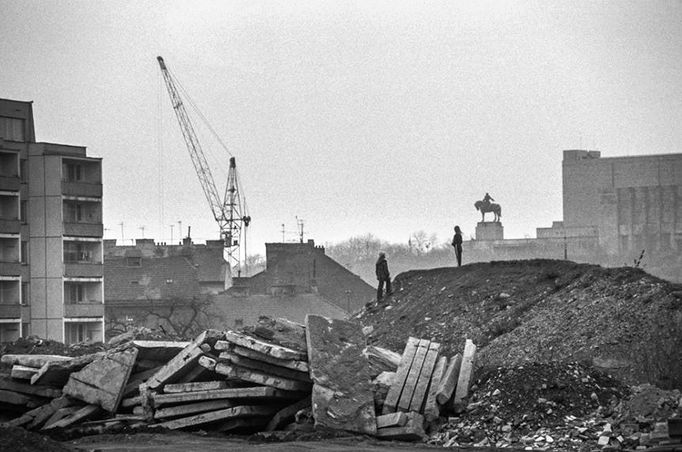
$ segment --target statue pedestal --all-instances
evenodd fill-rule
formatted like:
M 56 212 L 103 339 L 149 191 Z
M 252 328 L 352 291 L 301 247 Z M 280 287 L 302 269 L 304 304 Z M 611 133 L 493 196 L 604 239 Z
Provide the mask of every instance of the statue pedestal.
M 503 227 L 501 222 L 478 222 L 476 228 L 476 240 L 482 241 L 504 240 Z

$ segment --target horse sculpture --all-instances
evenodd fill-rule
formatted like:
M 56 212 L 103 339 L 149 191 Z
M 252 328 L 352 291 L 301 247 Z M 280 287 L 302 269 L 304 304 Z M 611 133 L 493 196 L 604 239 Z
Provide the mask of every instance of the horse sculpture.
M 482 222 L 485 222 L 485 213 L 489 212 L 493 213 L 494 217 L 493 222 L 500 222 L 501 212 L 501 206 L 496 203 L 485 202 L 480 200 L 474 203 L 475 208 L 481 212 L 482 216 Z

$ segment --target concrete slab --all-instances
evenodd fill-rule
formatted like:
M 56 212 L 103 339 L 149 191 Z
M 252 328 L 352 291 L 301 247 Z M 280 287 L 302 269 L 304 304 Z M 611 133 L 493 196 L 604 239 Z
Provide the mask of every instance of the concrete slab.
M 360 324 L 338 319 L 330 319 L 315 315 L 307 315 L 306 320 L 306 335 L 311 376 L 314 383 L 312 394 L 312 409 L 315 425 L 336 429 L 368 434 L 376 434 L 376 424 L 373 388 L 369 372 L 369 364 L 363 352 L 366 345 Z
M 474 359 L 476 349 L 476 345 L 469 339 L 467 339 L 465 345 L 462 361 L 454 397 L 453 402 L 454 409 L 457 414 L 463 412 L 466 407 L 466 401 L 473 373 Z
M 123 351 L 110 354 L 89 364 L 79 371 L 71 374 L 69 380 L 63 389 L 63 393 L 87 403 L 101 406 L 104 410 L 114 413 L 117 409 L 137 356 L 138 351 L 135 347 Z
M 401 360 L 394 378 L 393 383 L 390 388 L 383 405 L 382 414 L 388 414 L 396 411 L 404 386 L 417 350 L 417 346 L 419 343 L 419 339 L 413 337 L 409 337 L 402 355 Z

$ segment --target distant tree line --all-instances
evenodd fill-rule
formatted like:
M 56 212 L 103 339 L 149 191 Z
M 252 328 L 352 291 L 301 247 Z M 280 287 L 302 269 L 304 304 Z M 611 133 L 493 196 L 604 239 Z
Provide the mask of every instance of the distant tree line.
M 375 264 L 380 251 L 385 252 L 387 257 L 392 278 L 402 272 L 409 270 L 453 266 L 455 262 L 454 252 L 449 239 L 444 242 L 439 243 L 436 234 L 429 234 L 424 231 L 416 231 L 410 235 L 406 243 L 390 243 L 380 239 L 371 234 L 353 237 L 337 244 L 325 244 L 326 254 L 372 285 L 376 283 L 375 270 Z

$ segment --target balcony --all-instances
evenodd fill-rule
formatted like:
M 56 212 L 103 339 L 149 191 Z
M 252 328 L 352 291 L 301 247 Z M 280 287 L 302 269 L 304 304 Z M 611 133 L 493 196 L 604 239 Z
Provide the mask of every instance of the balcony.
M 70 223 L 64 222 L 64 235 L 70 236 L 83 237 L 103 237 L 103 223 Z
M 102 197 L 102 183 L 75 182 L 71 181 L 62 181 L 62 195 L 100 198 Z
M 18 304 L 0 304 L 0 318 L 6 319 L 10 318 L 14 319 L 21 318 L 21 306 Z
M 19 219 L 0 219 L 0 233 L 11 234 L 19 234 L 21 226 Z
M 4 176 L 0 175 L 0 191 L 19 191 L 21 183 L 19 176 Z
M 21 262 L 0 262 L 0 275 L 7 276 L 21 276 Z
M 71 277 L 103 277 L 103 267 L 101 263 L 81 262 L 65 262 L 64 276 Z
M 104 304 L 100 302 L 94 302 L 90 303 L 82 302 L 84 303 L 68 304 L 64 304 L 64 317 L 72 318 L 83 317 L 104 317 Z

